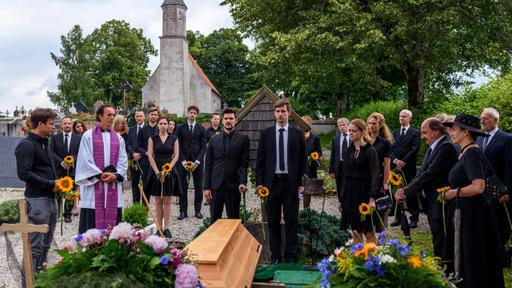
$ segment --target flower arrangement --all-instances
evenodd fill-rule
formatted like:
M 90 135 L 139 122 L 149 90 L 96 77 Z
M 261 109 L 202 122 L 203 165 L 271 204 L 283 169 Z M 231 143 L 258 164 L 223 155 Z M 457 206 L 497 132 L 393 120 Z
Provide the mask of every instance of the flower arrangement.
M 194 162 L 190 161 L 185 161 L 183 165 L 186 171 L 187 169 L 188 173 L 188 181 L 191 177 L 191 175 L 194 170 Z
M 267 187 L 263 186 L 256 188 L 256 192 L 257 196 L 259 196 L 261 201 L 265 203 L 270 193 L 270 191 Z
M 317 264 L 317 269 L 322 273 L 321 288 L 334 287 L 455 287 L 445 275 L 443 269 L 439 264 L 437 258 L 424 255 L 395 238 L 387 239 L 386 232 L 380 232 L 378 236 L 378 243 L 360 243 L 352 245 L 349 241 L 344 247 L 337 248 L 329 258 L 325 258 Z
M 167 241 L 160 237 L 139 231 L 129 224 L 123 222 L 116 226 L 105 230 L 91 229 L 74 237 L 74 243 L 67 243 L 57 251 L 61 257 L 58 263 L 42 271 L 36 278 L 36 287 L 81 287 L 82 283 L 73 279 L 79 279 L 81 275 L 121 275 L 130 281 L 126 287 L 163 287 L 194 288 L 198 286 L 198 273 L 194 265 L 187 262 L 184 254 L 179 250 L 170 246 Z M 102 287 L 119 287 L 109 283 L 104 283 Z
M 61 235 L 63 235 L 64 207 L 65 204 L 64 199 L 70 200 L 74 199 L 78 199 L 81 193 L 73 191 L 74 183 L 73 179 L 69 176 L 65 176 L 56 180 L 56 185 L 58 189 L 55 193 L 57 193 L 58 197 L 58 201 L 60 202 L 59 208 L 59 214 L 61 219 L 60 223 L 61 229 Z M 69 174 L 69 169 L 68 172 Z

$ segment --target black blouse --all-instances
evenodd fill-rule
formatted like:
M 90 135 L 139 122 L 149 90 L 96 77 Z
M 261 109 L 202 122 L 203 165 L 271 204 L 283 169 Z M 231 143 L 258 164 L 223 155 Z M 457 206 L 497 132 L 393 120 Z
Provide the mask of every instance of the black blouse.
M 459 160 L 453 167 L 450 172 L 449 177 L 449 183 L 452 188 L 462 188 L 471 184 L 472 180 L 477 179 L 485 179 L 486 177 L 487 166 L 482 151 L 477 147 L 471 147 L 473 148 L 468 148 Z
M 374 147 L 377 153 L 378 161 L 379 161 L 380 175 L 382 177 L 384 173 L 384 158 L 390 158 L 391 156 L 391 143 L 386 139 L 379 136 L 377 136 L 374 143 L 373 143 L 372 147 Z

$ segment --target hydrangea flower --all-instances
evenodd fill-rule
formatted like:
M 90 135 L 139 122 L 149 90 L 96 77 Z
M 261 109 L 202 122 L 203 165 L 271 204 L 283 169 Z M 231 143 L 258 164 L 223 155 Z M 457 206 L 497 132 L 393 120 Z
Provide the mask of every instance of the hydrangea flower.
M 99 231 L 101 230 L 94 229 L 90 229 L 85 232 L 86 233 L 81 234 L 81 240 L 77 243 L 83 247 L 87 247 L 90 245 L 97 245 L 102 244 L 104 240 L 104 235 Z
M 67 242 L 63 244 L 61 249 L 64 250 L 71 252 L 75 251 L 76 247 L 76 244 L 72 242 Z
M 197 269 L 193 265 L 189 264 L 182 264 L 180 265 L 179 265 L 176 271 L 176 275 L 175 286 L 177 288 L 195 288 L 198 284 L 198 277 L 199 277 Z
M 152 235 L 145 239 L 144 242 L 144 243 L 153 248 L 154 253 L 157 254 L 161 254 L 168 246 L 168 242 L 164 239 L 160 237 L 155 235 Z
M 134 230 L 133 226 L 128 223 L 124 222 L 123 222 L 121 223 L 120 223 L 112 229 L 110 236 L 110 239 L 116 240 L 120 243 L 124 243 L 125 241 L 129 243 L 130 243 L 135 239 L 134 234 Z

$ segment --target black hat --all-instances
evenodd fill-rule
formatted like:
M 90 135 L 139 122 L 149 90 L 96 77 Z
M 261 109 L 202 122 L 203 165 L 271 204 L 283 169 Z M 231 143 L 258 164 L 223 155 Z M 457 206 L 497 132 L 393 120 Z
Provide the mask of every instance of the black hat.
M 480 119 L 477 117 L 471 115 L 463 114 L 458 114 L 453 122 L 443 122 L 442 124 L 445 126 L 450 128 L 455 124 L 460 127 L 468 130 L 478 135 L 479 136 L 488 137 L 489 135 L 482 130 L 481 129 Z

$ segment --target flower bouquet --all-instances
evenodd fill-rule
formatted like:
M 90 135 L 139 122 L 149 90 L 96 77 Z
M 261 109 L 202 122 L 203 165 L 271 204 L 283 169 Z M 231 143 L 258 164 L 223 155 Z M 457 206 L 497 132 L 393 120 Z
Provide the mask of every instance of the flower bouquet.
M 192 173 L 194 170 L 194 162 L 190 161 L 185 161 L 183 165 L 186 171 L 187 169 L 188 173 L 187 180 L 189 181 L 192 175 Z
M 170 163 L 165 163 L 161 168 L 162 170 L 158 172 L 157 176 L 160 180 L 161 184 L 161 199 L 163 198 L 163 194 L 164 184 L 165 180 L 162 180 L 162 176 L 166 177 L 168 175 L 172 172 L 172 168 L 173 168 Z
M 445 194 L 450 188 L 449 186 L 445 186 L 437 189 L 438 194 L 437 201 L 441 203 L 442 207 L 442 214 L 444 234 L 446 236 L 447 231 L 446 229 L 446 225 L 445 206 L 446 201 L 445 198 Z
M 263 186 L 262 186 L 258 188 L 257 187 L 256 192 L 257 196 L 259 197 L 261 202 L 265 203 L 270 193 L 269 189 L 267 187 Z
M 56 185 L 58 189 L 56 192 L 58 196 L 56 201 L 59 201 L 59 216 L 61 217 L 60 221 L 61 231 L 61 235 L 63 235 L 64 211 L 65 200 L 78 199 L 80 195 L 78 192 L 73 191 L 74 183 L 73 179 L 69 176 L 65 176 L 56 180 Z
M 74 242 L 65 244 L 61 249 L 57 250 L 60 257 L 55 265 L 49 267 L 38 274 L 36 280 L 36 287 L 83 287 L 84 283 L 97 282 L 97 287 L 169 287 L 194 288 L 198 286 L 198 273 L 194 265 L 187 262 L 184 254 L 179 250 L 170 246 L 165 239 L 139 231 L 129 224 L 123 222 L 116 226 L 105 230 L 91 229 L 74 237 Z
M 371 242 L 366 244 L 360 243 L 353 245 L 349 242 L 343 247 L 336 249 L 334 254 L 318 263 L 316 268 L 322 273 L 321 288 L 335 287 L 455 287 L 445 275 L 443 269 L 439 264 L 437 258 L 423 255 L 408 245 L 401 242 L 395 238 L 387 239 L 384 231 L 378 234 L 378 243 Z
M 312 152 L 308 157 L 308 165 L 311 165 L 311 162 L 314 161 L 318 164 L 319 167 L 321 165 L 318 162 L 320 156 L 318 152 L 314 151 L 316 152 Z

